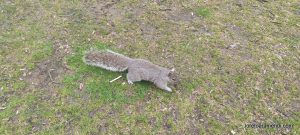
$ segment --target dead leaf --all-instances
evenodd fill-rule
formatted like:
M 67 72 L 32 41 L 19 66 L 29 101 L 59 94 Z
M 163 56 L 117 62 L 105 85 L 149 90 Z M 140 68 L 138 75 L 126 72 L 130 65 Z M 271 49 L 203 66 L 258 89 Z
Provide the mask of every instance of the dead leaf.
M 79 90 L 82 90 L 84 85 L 82 84 L 84 83 L 80 83 L 79 88 Z

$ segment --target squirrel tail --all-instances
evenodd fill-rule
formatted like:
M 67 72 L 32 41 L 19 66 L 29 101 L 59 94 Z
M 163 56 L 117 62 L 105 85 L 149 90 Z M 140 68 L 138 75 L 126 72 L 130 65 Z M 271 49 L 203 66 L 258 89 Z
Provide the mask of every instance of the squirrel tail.
M 110 50 L 104 50 L 100 51 L 92 50 L 90 51 L 89 51 L 84 54 L 83 60 L 86 64 L 94 66 L 99 67 L 112 71 L 124 71 L 128 69 L 129 64 L 132 59 L 123 55 L 117 53 Z

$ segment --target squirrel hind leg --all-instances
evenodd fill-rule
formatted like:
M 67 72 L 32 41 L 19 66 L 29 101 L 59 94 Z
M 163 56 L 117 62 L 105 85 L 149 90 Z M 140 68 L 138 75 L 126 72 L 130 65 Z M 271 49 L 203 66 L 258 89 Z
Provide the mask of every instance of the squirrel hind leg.
M 130 80 L 126 80 L 128 81 L 128 85 L 129 83 L 130 85 L 134 83 Z
M 129 84 L 133 84 L 133 82 L 141 81 L 141 80 L 139 76 L 134 74 L 135 73 L 128 72 L 127 75 L 127 80 Z

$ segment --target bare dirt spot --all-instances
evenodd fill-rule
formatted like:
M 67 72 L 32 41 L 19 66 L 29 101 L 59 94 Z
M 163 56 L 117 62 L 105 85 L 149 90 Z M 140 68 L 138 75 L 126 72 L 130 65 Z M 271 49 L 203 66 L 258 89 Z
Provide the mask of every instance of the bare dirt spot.
M 56 90 L 62 87 L 63 87 L 63 85 L 59 83 L 65 73 L 71 72 L 70 71 L 67 67 L 63 60 L 64 56 L 70 53 L 70 49 L 67 43 L 62 41 L 58 41 L 53 44 L 54 51 L 53 55 L 44 60 L 37 64 L 36 68 L 28 74 L 29 75 L 24 78 L 24 80 L 29 84 L 26 90 L 31 91 L 39 91 L 36 93 L 40 93 L 39 98 L 37 102 L 34 102 L 31 106 L 31 111 L 35 112 L 38 104 L 38 101 L 50 101 L 51 102 L 57 98 L 58 94 Z M 45 128 L 50 125 L 49 124 L 48 120 L 41 118 L 35 118 L 31 117 L 27 119 L 27 123 L 28 123 L 33 126 L 32 127 L 30 132 L 33 133 L 37 132 Z M 67 127 L 71 124 L 67 123 Z M 62 116 L 57 116 L 60 117 Z M 34 121 L 36 122 L 31 122 Z
M 196 102 L 198 97 L 202 94 L 203 94 L 204 91 L 203 88 L 201 88 L 200 86 L 198 87 L 194 90 L 190 96 L 190 97 L 191 102 Z
M 182 22 L 186 23 L 191 22 L 195 19 L 197 19 L 197 17 L 193 14 L 195 13 L 183 10 L 173 9 L 169 11 L 167 11 L 167 17 L 168 19 L 173 21 L 176 22 Z
M 122 6 L 122 1 L 107 1 L 105 2 L 98 2 L 91 4 L 84 5 L 89 11 L 88 15 L 101 25 L 102 25 L 107 32 L 106 36 L 102 34 L 98 31 L 94 32 L 97 33 L 96 38 L 100 39 L 104 42 L 110 42 L 114 44 L 119 48 L 126 48 L 137 49 L 131 47 L 135 47 L 139 40 L 144 41 L 144 45 L 150 48 L 153 46 L 157 47 L 160 44 L 169 44 L 169 42 L 181 42 L 176 39 L 187 38 L 191 35 L 212 34 L 208 28 L 204 24 L 197 28 L 192 25 L 196 22 L 200 24 L 201 18 L 197 16 L 191 11 L 186 9 L 182 6 L 174 5 L 169 5 L 164 1 L 154 1 L 156 2 L 144 1 L 126 6 Z M 154 4 L 155 2 L 158 8 L 154 8 L 148 5 Z M 185 35 L 181 33 L 190 33 L 189 35 Z M 181 27 L 184 25 L 186 28 Z M 167 34 L 171 34 L 168 37 Z M 164 29 L 164 27 L 168 27 Z
M 70 49 L 67 43 L 66 42 L 62 42 L 56 41 L 53 46 L 54 50 L 54 54 L 49 58 L 37 64 L 37 68 L 32 71 L 30 75 L 25 78 L 25 81 L 30 84 L 29 90 L 30 89 L 42 89 L 53 90 L 58 87 L 60 86 L 59 81 L 61 79 L 62 75 L 69 71 L 66 65 L 63 61 L 64 56 L 70 53 Z

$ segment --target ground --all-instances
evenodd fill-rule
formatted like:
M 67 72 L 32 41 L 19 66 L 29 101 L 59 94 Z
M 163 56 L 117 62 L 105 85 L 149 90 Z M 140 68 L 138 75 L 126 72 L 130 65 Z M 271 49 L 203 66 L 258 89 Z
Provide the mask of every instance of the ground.
M 0 0 L 0 134 L 300 134 L 300 17 L 300 3 L 296 0 L 213 0 L 209 1 L 203 0 L 140 0 L 71 1 L 5 0 Z M 102 49 L 110 49 L 134 58 L 144 58 L 156 64 L 169 68 L 175 68 L 180 77 L 180 83 L 173 93 L 162 91 L 149 82 L 142 82 L 131 85 L 126 84 L 126 73 L 112 72 L 84 64 L 82 60 L 83 52 L 91 48 Z M 271 128 L 247 128 L 244 124 L 285 124 L 293 127 Z M 108 82 L 120 75 L 124 77 L 112 83 Z

